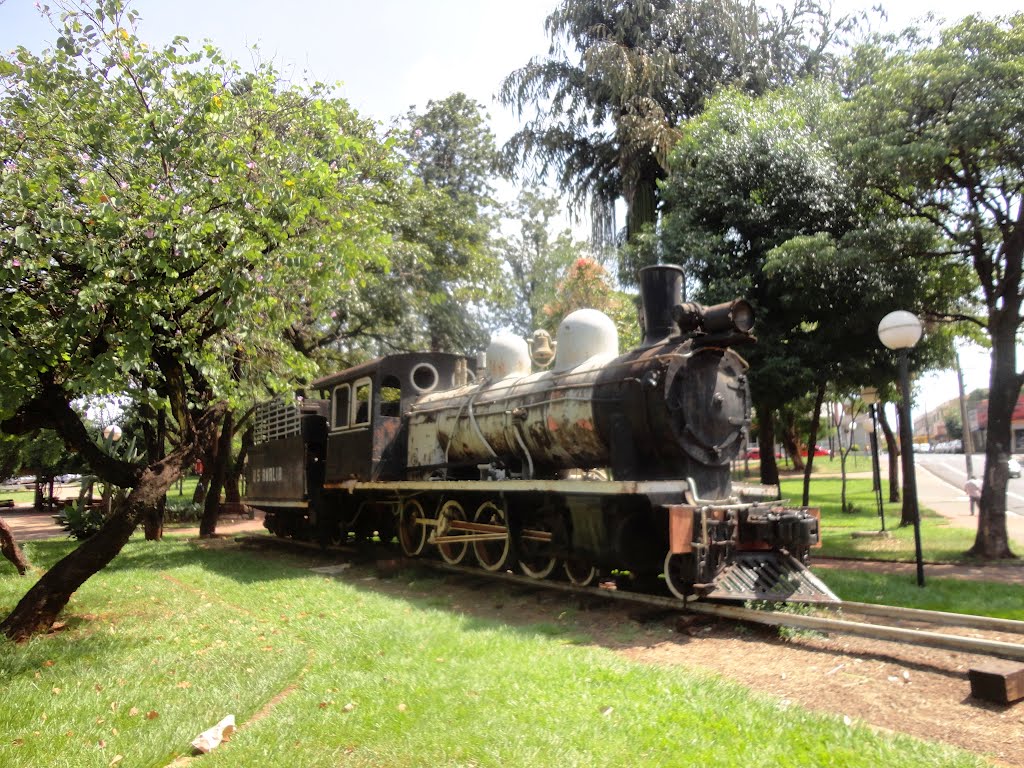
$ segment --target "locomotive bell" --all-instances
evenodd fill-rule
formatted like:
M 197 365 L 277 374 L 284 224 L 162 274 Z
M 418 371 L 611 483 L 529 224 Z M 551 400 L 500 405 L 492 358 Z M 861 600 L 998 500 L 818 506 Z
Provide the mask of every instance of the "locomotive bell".
M 555 350 L 557 343 L 552 340 L 551 336 L 546 330 L 538 329 L 533 334 L 527 341 L 531 357 L 534 363 L 541 368 L 546 368 L 553 360 L 555 356 Z

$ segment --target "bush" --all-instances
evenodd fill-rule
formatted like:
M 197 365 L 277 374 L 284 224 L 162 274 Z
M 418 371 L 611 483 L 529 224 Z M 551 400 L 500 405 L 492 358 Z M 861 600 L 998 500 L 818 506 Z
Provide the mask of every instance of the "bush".
M 106 514 L 103 506 L 89 505 L 80 499 L 73 505 L 67 506 L 58 514 L 54 516 L 55 521 L 64 529 L 71 538 L 82 540 L 89 538 L 99 531 L 106 519 Z
M 166 502 L 164 520 L 168 523 L 193 523 L 197 522 L 201 519 L 203 511 L 203 505 L 194 503 L 189 499 L 185 497 L 168 497 Z

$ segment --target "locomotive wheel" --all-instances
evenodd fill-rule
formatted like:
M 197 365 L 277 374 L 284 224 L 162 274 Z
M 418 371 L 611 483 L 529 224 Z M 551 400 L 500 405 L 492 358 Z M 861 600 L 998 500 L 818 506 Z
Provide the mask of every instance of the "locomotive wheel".
M 584 561 L 577 559 L 567 559 L 564 564 L 564 570 L 568 579 L 574 586 L 589 586 L 596 582 L 599 572 L 597 568 Z
M 685 601 L 692 592 L 692 555 L 669 553 L 666 556 L 664 563 L 665 584 L 674 596 Z
M 449 522 L 455 520 L 466 521 L 466 515 L 462 506 L 455 499 L 445 502 L 438 514 L 438 520 L 437 535 L 442 536 L 449 534 L 448 527 Z M 468 543 L 442 543 L 437 545 L 440 555 L 445 562 L 455 565 L 463 561 L 468 551 Z
M 488 541 L 473 541 L 473 547 L 477 560 L 481 567 L 488 571 L 493 572 L 504 569 L 509 562 L 511 551 L 511 545 L 506 514 L 503 508 L 492 501 L 486 501 L 478 507 L 474 516 L 474 522 L 505 527 L 505 535 L 501 538 Z
M 555 569 L 558 562 L 557 558 L 546 554 L 545 550 L 550 549 L 550 543 L 540 542 L 519 537 L 517 543 L 517 548 L 519 555 L 519 567 L 526 576 L 536 579 L 547 579 Z M 535 530 L 551 532 L 552 528 L 546 521 L 538 521 L 535 525 L 531 524 L 527 527 Z
M 417 499 L 408 499 L 403 504 L 399 515 L 398 528 L 398 539 L 403 552 L 406 556 L 413 557 L 420 555 L 427 541 L 428 527 L 417 521 L 426 517 L 423 507 Z

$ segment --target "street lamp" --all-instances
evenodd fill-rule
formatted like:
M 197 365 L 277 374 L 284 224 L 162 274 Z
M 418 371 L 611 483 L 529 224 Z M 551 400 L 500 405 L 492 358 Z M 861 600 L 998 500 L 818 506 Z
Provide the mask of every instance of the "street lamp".
M 917 494 L 915 469 L 913 457 L 913 433 L 910 411 L 909 352 L 921 338 L 922 328 L 920 320 L 910 312 L 899 310 L 890 313 L 883 317 L 878 327 L 879 340 L 888 348 L 897 351 L 899 358 L 899 373 L 901 392 L 900 415 L 900 438 L 902 449 L 902 466 L 904 478 L 904 497 L 913 517 L 918 586 L 924 587 L 924 575 L 920 533 L 920 516 Z
M 881 525 L 880 532 L 885 532 L 884 504 L 883 504 L 877 429 L 877 414 L 876 409 L 879 398 L 877 388 L 871 387 L 864 387 L 861 392 L 862 401 L 869 407 L 869 419 L 863 423 L 864 429 L 868 434 L 871 446 L 873 489 L 876 497 L 877 511 Z

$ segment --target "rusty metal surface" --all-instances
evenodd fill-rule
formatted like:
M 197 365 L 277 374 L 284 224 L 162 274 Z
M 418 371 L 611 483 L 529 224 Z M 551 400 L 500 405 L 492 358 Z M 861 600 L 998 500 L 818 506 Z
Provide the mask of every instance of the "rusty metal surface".
M 669 516 L 669 551 L 673 554 L 687 554 L 693 551 L 693 537 L 694 507 L 687 505 L 669 505 L 667 508 Z
M 495 494 L 505 492 L 518 492 L 557 493 L 580 496 L 629 495 L 664 497 L 676 497 L 681 504 L 687 485 L 684 481 L 600 481 L 578 480 L 513 480 L 491 481 L 470 480 L 448 481 L 420 480 L 419 481 L 343 482 L 327 482 L 324 487 L 328 489 L 342 489 L 350 492 L 361 491 L 380 491 L 393 493 L 397 496 L 408 496 L 414 493 L 430 492 L 435 493 L 469 492 Z
M 411 467 L 454 463 L 480 463 L 495 459 L 507 463 L 523 463 L 557 469 L 605 466 L 608 462 L 608 448 L 596 428 L 593 410 L 593 387 L 597 377 L 611 360 L 595 359 L 564 373 L 542 372 L 519 378 L 510 378 L 426 396 L 412 406 L 410 417 L 409 462 Z
M 246 499 L 255 498 L 270 500 L 303 500 L 306 494 L 305 479 L 305 447 L 301 434 L 294 434 L 290 436 L 255 445 L 250 449 L 249 460 L 246 470 Z
M 835 601 L 839 599 L 829 588 L 795 559 L 785 554 L 773 552 L 743 552 L 735 554 L 733 562 L 725 567 L 716 575 L 713 589 L 704 596 L 710 599 L 777 601 L 799 601 L 808 602 Z

